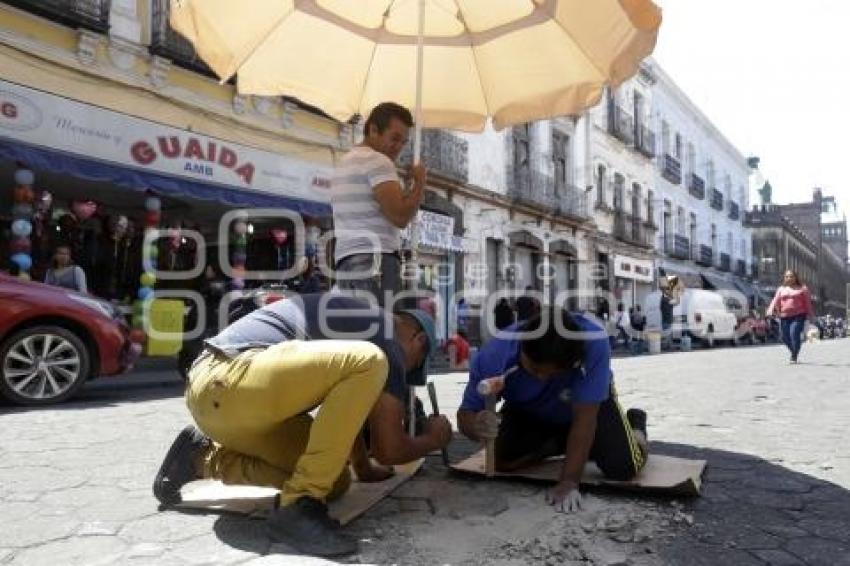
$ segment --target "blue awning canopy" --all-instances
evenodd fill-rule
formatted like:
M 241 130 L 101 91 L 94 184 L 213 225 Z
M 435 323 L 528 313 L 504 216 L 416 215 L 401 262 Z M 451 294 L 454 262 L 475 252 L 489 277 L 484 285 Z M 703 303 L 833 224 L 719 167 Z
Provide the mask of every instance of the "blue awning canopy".
M 20 162 L 33 169 L 47 170 L 56 173 L 69 175 L 91 181 L 107 182 L 139 192 L 150 190 L 168 196 L 212 201 L 235 208 L 287 208 L 305 215 L 320 217 L 330 216 L 332 212 L 329 204 L 217 184 L 208 184 L 142 170 L 45 148 L 32 146 L 6 139 L 0 139 L 0 158 Z

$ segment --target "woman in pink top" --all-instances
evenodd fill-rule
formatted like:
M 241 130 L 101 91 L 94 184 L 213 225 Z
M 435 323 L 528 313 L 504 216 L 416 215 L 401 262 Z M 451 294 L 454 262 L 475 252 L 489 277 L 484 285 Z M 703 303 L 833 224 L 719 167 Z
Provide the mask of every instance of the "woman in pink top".
M 779 316 L 781 323 L 782 340 L 791 352 L 791 363 L 797 363 L 797 359 L 802 343 L 802 335 L 806 319 L 814 319 L 814 311 L 809 290 L 800 280 L 795 271 L 789 270 L 784 273 L 783 283 L 777 290 L 775 295 L 766 312 L 767 317 L 775 314 Z

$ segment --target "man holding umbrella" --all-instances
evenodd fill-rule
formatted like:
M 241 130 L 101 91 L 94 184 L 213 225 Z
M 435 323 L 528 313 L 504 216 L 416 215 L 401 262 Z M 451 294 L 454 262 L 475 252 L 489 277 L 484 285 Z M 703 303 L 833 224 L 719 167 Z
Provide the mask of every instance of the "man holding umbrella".
M 406 108 L 391 102 L 384 102 L 375 107 L 366 121 L 363 142 L 348 152 L 337 166 L 332 182 L 331 202 L 333 207 L 336 242 L 335 250 L 337 283 L 340 288 L 371 293 L 381 306 L 387 306 L 401 289 L 401 230 L 407 227 L 418 211 L 424 192 L 426 172 L 421 164 L 411 165 L 412 188 L 409 192 L 404 189 L 397 173 L 395 163 L 408 140 L 409 129 L 413 126 L 412 116 Z

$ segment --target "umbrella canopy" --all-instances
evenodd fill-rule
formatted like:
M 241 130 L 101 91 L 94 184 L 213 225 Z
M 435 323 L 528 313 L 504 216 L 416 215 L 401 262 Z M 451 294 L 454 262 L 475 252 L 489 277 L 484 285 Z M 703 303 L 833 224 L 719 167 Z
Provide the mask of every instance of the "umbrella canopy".
M 422 107 L 418 125 L 480 132 L 490 117 L 496 128 L 557 116 L 577 114 L 598 102 L 606 84 L 616 86 L 637 72 L 639 62 L 653 51 L 661 19 L 660 10 L 649 0 L 423 0 L 323 0 L 172 0 L 171 26 L 193 43 L 198 54 L 223 81 L 237 74 L 239 92 L 246 94 L 291 96 L 319 108 L 342 122 L 357 114 L 366 115 L 378 102 L 393 101 L 413 109 L 417 91 L 417 51 L 420 5 L 424 16 L 421 87 Z

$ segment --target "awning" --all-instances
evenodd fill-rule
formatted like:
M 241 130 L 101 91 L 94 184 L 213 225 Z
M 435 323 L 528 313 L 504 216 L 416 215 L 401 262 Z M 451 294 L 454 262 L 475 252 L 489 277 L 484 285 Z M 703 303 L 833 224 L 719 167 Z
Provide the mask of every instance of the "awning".
M 662 267 L 658 269 L 662 275 L 671 276 L 677 276 L 682 284 L 687 288 L 696 289 L 703 289 L 703 282 L 699 273 L 676 270 L 668 267 Z
M 31 168 L 48 170 L 52 172 L 66 174 L 92 181 L 109 182 L 127 189 L 142 192 L 149 189 L 164 195 L 213 201 L 236 208 L 249 207 L 287 208 L 309 216 L 330 216 L 332 212 L 329 204 L 273 194 L 257 190 L 250 190 L 218 184 L 208 184 L 113 164 L 64 152 L 29 145 L 0 138 L 0 158 L 20 162 Z
M 701 275 L 705 282 L 705 289 L 717 290 L 738 291 L 740 290 L 733 282 L 711 274 L 703 273 Z

